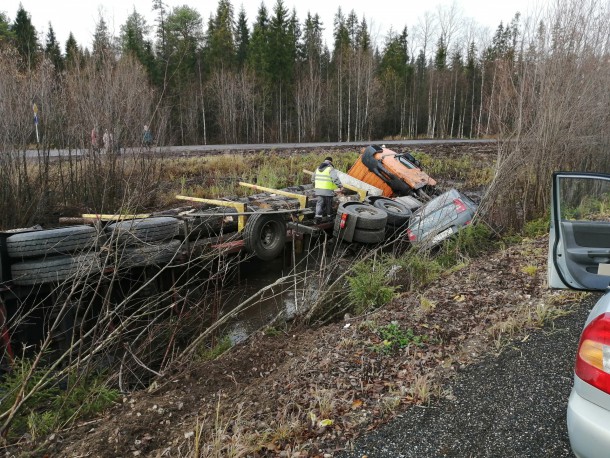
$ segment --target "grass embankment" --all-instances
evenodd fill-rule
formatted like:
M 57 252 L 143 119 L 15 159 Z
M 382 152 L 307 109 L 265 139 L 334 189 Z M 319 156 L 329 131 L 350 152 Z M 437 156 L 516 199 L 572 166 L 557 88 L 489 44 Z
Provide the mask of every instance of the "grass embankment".
M 545 239 L 546 223 L 538 221 L 527 226 L 523 237 L 480 244 L 489 234 L 479 227 L 466 232 L 433 257 L 411 253 L 401 257 L 391 255 L 357 264 L 348 280 L 354 316 L 317 330 L 287 331 L 288 339 L 271 332 L 266 339 L 258 336 L 249 348 L 269 346 L 274 342 L 291 357 L 270 361 L 265 357 L 250 364 L 262 372 L 250 382 L 235 382 L 245 395 L 236 394 L 230 386 L 215 396 L 214 427 L 209 427 L 213 405 L 204 401 L 197 409 L 196 435 L 182 443 L 195 456 L 215 456 L 237 450 L 247 454 L 277 454 L 283 451 L 289 456 L 319 456 L 345 446 L 357 435 L 389 419 L 411 404 L 426 405 L 438 398 L 453 396 L 448 390 L 448 381 L 458 369 L 487 354 L 500 352 L 513 338 L 525 338 L 527 334 L 570 311 L 571 305 L 583 298 L 579 293 L 550 293 L 544 285 Z M 249 352 L 239 348 L 221 364 L 225 371 Z M 249 399 L 256 389 L 250 383 L 272 387 L 273 395 Z M 440 267 L 451 259 L 453 267 L 448 270 Z M 408 272 L 414 264 L 421 267 Z M 296 344 L 285 343 L 291 337 Z
M 494 239 L 483 225 L 471 228 L 433 255 L 413 252 L 384 254 L 357 263 L 347 276 L 344 288 L 352 308 L 338 321 L 319 327 L 284 325 L 267 329 L 210 362 L 205 357 L 190 362 L 182 373 L 154 383 L 148 391 L 125 397 L 122 405 L 116 407 L 91 431 L 86 442 L 77 440 L 67 447 L 48 445 L 50 451 L 101 453 L 119 455 L 137 451 L 144 456 L 165 450 L 171 455 L 200 457 L 225 456 L 319 456 L 347 446 L 358 435 L 415 404 L 426 405 L 440 398 L 452 396 L 448 382 L 457 370 L 490 353 L 498 353 L 515 338 L 522 338 L 559 316 L 569 313 L 573 303 L 582 300 L 582 294 L 549 292 L 545 285 L 546 237 L 549 221 L 539 220 L 527 225 L 523 232 L 508 239 Z

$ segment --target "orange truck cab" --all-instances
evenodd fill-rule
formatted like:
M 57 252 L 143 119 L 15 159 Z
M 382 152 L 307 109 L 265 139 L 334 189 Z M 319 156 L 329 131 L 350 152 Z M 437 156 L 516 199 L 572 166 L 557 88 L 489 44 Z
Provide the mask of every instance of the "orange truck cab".
M 390 197 L 413 195 L 421 197 L 428 197 L 435 194 L 436 181 L 421 170 L 419 162 L 409 153 L 400 154 L 381 146 L 371 145 L 364 149 L 363 153 L 349 170 L 348 175 L 383 190 L 383 196 Z

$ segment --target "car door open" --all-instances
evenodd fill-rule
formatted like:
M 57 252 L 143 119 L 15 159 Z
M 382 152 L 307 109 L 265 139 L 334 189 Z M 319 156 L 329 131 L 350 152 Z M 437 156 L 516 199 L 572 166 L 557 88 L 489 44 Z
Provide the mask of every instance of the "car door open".
M 551 288 L 590 290 L 606 290 L 610 284 L 610 175 L 601 174 L 566 172 L 553 173 L 551 218 L 549 244 L 548 273 L 548 283 Z

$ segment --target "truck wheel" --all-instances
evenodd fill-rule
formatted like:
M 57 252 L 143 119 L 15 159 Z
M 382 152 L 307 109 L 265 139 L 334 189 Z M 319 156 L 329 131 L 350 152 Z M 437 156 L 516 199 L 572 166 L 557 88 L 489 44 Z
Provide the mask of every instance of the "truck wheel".
M 246 251 L 255 254 L 260 260 L 267 261 L 277 258 L 283 251 L 286 240 L 286 227 L 285 222 L 282 216 L 278 214 L 270 214 L 263 212 L 249 216 L 245 227 L 243 235 Z
M 373 207 L 374 206 L 353 202 L 340 205 L 338 211 L 337 218 L 340 218 L 341 214 L 346 213 L 349 215 L 354 215 L 359 217 L 356 223 L 356 229 L 364 229 L 369 230 L 384 229 L 387 221 L 387 215 L 383 210 Z
M 64 254 L 80 250 L 93 249 L 98 235 L 96 229 L 90 226 L 72 226 L 61 228 L 29 232 L 18 233 L 7 238 L 6 243 L 9 257 L 14 258 L 27 258 L 58 254 Z
M 379 243 L 384 241 L 386 237 L 386 233 L 385 228 L 381 229 L 370 230 L 360 229 L 356 229 L 353 236 L 353 241 L 362 243 L 367 244 L 372 244 Z
M 128 247 L 123 250 L 117 251 L 115 263 L 119 268 L 138 267 L 142 267 L 152 265 L 159 265 L 171 261 L 176 254 L 181 244 L 180 240 L 172 240 L 167 243 L 146 245 L 139 247 Z
M 372 203 L 374 207 L 381 209 L 387 213 L 387 224 L 395 227 L 399 227 L 407 224 L 412 214 L 411 210 L 404 205 L 391 199 L 383 198 L 376 198 Z
M 31 260 L 13 264 L 11 268 L 13 283 L 17 285 L 31 285 L 63 281 L 72 277 L 77 278 L 84 278 L 94 273 L 98 273 L 101 269 L 98 253 L 89 253 L 76 256 L 57 256 L 51 257 L 41 260 Z
M 171 217 L 153 217 L 155 218 L 136 219 L 123 221 L 107 225 L 105 229 L 115 242 L 122 243 L 133 246 L 170 239 L 178 235 L 180 224 L 178 219 Z

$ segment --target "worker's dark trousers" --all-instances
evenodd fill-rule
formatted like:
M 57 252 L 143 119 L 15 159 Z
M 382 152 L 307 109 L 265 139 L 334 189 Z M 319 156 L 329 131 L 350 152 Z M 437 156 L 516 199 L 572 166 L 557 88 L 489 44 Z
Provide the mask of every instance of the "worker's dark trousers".
M 332 208 L 333 196 L 317 196 L 318 199 L 316 205 L 315 217 L 332 216 Z

